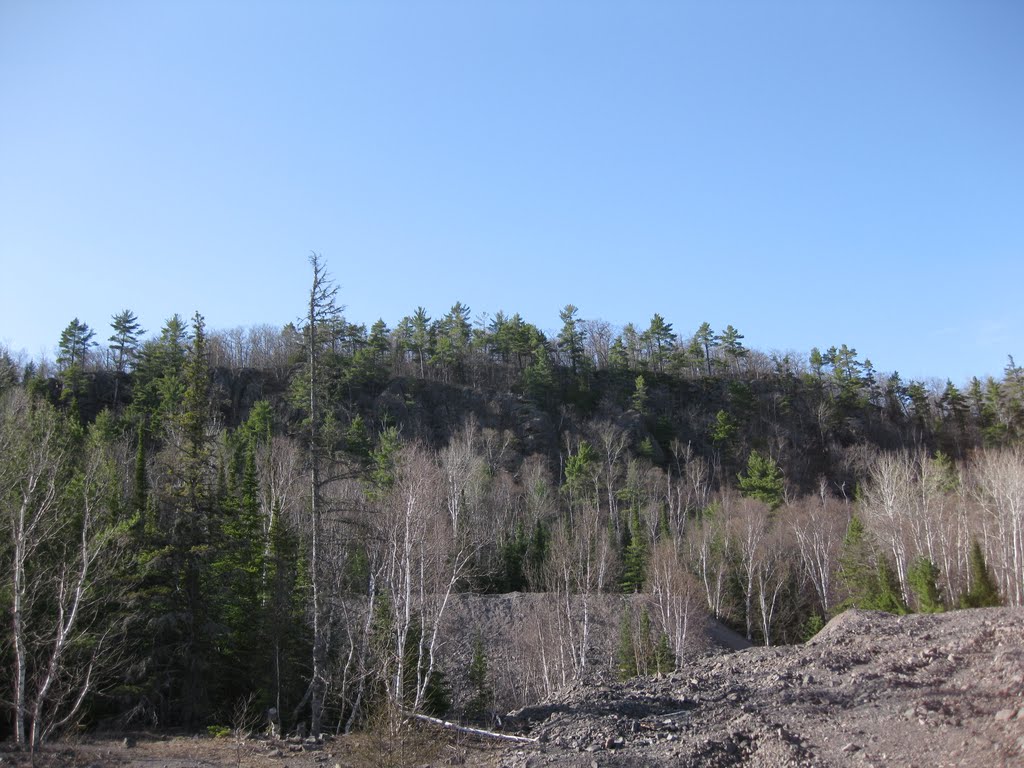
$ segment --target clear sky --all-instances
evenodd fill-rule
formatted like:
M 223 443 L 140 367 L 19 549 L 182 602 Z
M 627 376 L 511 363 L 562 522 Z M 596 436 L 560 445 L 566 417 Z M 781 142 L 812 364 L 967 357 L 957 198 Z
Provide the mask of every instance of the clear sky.
M 904 378 L 999 376 L 1009 353 L 1024 361 L 1024 4 L 1017 0 L 805 2 L 395 1 L 337 2 L 0 0 L 0 343 L 51 357 L 62 328 L 76 316 L 107 338 L 111 314 L 130 307 L 153 332 L 173 313 L 203 312 L 210 328 L 288 322 L 302 314 L 311 249 L 325 256 L 352 322 L 396 322 L 422 304 L 435 318 L 460 299 L 476 315 L 504 310 L 555 332 L 560 307 L 573 302 L 583 317 L 645 326 L 656 311 L 687 336 L 705 319 L 717 330 L 732 323 L 758 349 L 806 351 L 847 343 L 882 371 L 898 370 Z

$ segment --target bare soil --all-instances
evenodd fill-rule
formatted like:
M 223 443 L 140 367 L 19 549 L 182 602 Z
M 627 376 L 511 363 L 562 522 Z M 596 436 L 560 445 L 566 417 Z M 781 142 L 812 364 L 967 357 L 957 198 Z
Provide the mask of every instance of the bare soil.
M 462 765 L 515 768 L 550 766 L 745 766 L 771 768 L 778 766 L 1024 766 L 1024 609 L 987 609 L 900 617 L 876 612 L 850 611 L 835 618 L 809 643 L 794 646 L 750 649 L 697 659 L 683 671 L 665 677 L 573 686 L 548 701 L 524 708 L 503 719 L 505 729 L 538 741 L 515 746 L 409 724 L 398 734 L 378 732 L 322 741 L 216 738 L 133 734 L 48 746 L 35 759 L 39 767 L 150 766 L 161 768 L 248 766 L 255 768 Z M 31 756 L 0 744 L 0 766 L 29 766 Z

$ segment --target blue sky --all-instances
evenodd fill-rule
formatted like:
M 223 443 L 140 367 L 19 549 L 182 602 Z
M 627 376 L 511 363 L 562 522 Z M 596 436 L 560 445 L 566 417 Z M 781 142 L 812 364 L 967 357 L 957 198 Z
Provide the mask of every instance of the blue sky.
M 108 336 L 110 315 L 130 307 L 153 332 L 173 313 L 203 312 L 210 328 L 289 322 L 302 313 L 311 249 L 326 257 L 352 322 L 397 321 L 421 304 L 436 318 L 459 299 L 476 314 L 516 311 L 545 330 L 557 330 L 559 308 L 573 302 L 583 317 L 644 326 L 656 311 L 687 336 L 705 319 L 717 330 L 732 323 L 758 349 L 806 351 L 847 343 L 882 371 L 965 382 L 972 375 L 1000 375 L 1008 353 L 1024 360 L 1021 288 L 1024 271 L 1024 5 L 1019 2 L 598 2 L 252 2 L 0 0 L 0 343 L 35 354 L 51 353 L 63 327 L 75 316 Z

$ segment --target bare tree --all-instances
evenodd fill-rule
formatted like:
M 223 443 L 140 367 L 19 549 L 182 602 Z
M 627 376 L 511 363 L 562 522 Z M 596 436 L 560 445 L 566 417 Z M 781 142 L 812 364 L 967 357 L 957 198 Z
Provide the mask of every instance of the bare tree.
M 716 619 L 724 618 L 728 610 L 727 580 L 731 565 L 732 551 L 732 542 L 727 529 L 727 505 L 719 503 L 710 505 L 705 509 L 687 537 L 688 555 L 691 569 L 697 574 L 704 588 L 708 609 Z
M 87 697 L 121 657 L 107 646 L 115 627 L 101 609 L 117 595 L 104 581 L 109 580 L 123 551 L 123 529 L 106 505 L 113 496 L 114 470 L 98 445 L 89 445 L 83 456 L 73 454 L 59 417 L 47 404 L 31 403 L 22 392 L 11 392 L 0 405 L 0 497 L 10 545 L 7 561 L 7 587 L 11 596 L 14 667 L 12 701 L 16 742 L 37 745 L 74 720 Z
M 748 640 L 753 640 L 754 613 L 753 608 L 756 592 L 756 583 L 760 565 L 759 561 L 764 555 L 764 542 L 768 535 L 770 527 L 769 508 L 764 504 L 752 499 L 743 499 L 738 503 L 736 513 L 730 521 L 731 536 L 736 543 L 739 576 L 744 600 L 744 611 L 746 634 Z
M 560 527 L 553 536 L 545 581 L 549 590 L 554 592 L 560 607 L 559 622 L 560 646 L 568 656 L 573 677 L 579 679 L 588 667 L 591 642 L 591 600 L 607 587 L 613 568 L 615 552 L 609 540 L 607 523 L 596 506 L 590 505 L 581 508 L 570 526 Z
M 421 447 L 412 446 L 402 449 L 397 468 L 395 484 L 377 516 L 375 536 L 377 550 L 373 558 L 381 565 L 381 579 L 388 596 L 392 627 L 384 680 L 391 701 L 398 707 L 411 706 L 416 710 L 423 705 L 437 667 L 441 622 L 452 595 L 467 574 L 475 552 L 474 540 L 467 534 L 473 523 L 463 511 L 453 516 L 446 498 L 447 482 L 433 456 Z
M 1019 449 L 990 450 L 980 453 L 974 465 L 972 474 L 975 499 L 983 512 L 982 528 L 991 527 L 993 535 L 986 537 L 989 564 L 995 572 L 1003 595 L 1007 602 L 1018 606 L 1024 604 L 1024 453 Z
M 823 491 L 819 500 L 808 497 L 788 507 L 787 514 L 796 542 L 801 564 L 805 575 L 811 583 L 817 596 L 822 616 L 828 616 L 833 607 L 834 589 L 833 577 L 837 571 L 840 547 L 849 522 L 849 511 L 847 506 L 833 499 Z
M 773 628 L 780 612 L 784 607 L 782 597 L 785 589 L 789 582 L 789 574 L 793 559 L 790 549 L 789 532 L 786 528 L 776 525 L 762 541 L 754 563 L 756 577 L 757 605 L 764 645 L 768 646 L 772 644 Z
M 674 653 L 676 669 L 681 667 L 687 654 L 696 648 L 699 640 L 706 615 L 699 585 L 683 564 L 673 540 L 666 539 L 655 546 L 649 562 L 646 588 L 653 599 L 660 625 L 668 638 Z

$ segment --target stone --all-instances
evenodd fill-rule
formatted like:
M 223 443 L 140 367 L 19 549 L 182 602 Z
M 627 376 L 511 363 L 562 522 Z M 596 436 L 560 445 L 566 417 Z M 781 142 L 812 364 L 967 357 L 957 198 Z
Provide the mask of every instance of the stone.
M 1007 721 L 1014 718 L 1017 714 L 1015 710 L 1011 709 L 1004 709 L 996 712 L 995 719 L 998 721 Z

